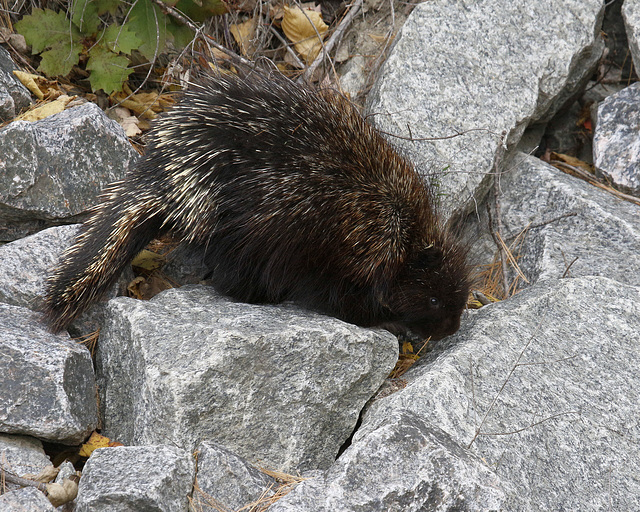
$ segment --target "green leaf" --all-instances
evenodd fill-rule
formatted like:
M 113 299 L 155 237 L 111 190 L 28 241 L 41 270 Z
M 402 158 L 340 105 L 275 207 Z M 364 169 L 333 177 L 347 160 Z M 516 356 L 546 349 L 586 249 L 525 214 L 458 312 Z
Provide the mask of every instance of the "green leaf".
M 161 12 L 159 8 L 151 4 L 150 0 L 138 0 L 132 8 L 129 21 L 126 23 L 143 42 L 138 49 L 144 57 L 151 61 L 165 49 L 166 43 L 166 16 Z
M 15 28 L 25 39 L 32 47 L 32 54 L 39 54 L 44 50 L 52 47 L 57 43 L 65 42 L 72 44 L 80 39 L 80 34 L 76 27 L 68 20 L 63 12 L 55 12 L 49 9 L 41 10 L 43 9 L 34 8 L 31 15 L 25 16 L 15 24 Z
M 72 44 L 68 41 L 57 42 L 52 45 L 50 49 L 41 53 L 41 61 L 38 70 L 51 77 L 58 76 L 64 76 L 70 73 L 73 66 L 78 64 L 80 54 L 83 46 L 79 43 Z
M 101 23 L 99 16 L 107 12 L 115 12 L 119 3 L 119 0 L 73 0 L 72 5 L 72 20 L 82 33 L 88 35 L 97 33 Z
M 122 0 L 99 0 L 101 7 L 100 13 L 101 15 L 107 12 L 114 14 L 122 3 Z
M 89 79 L 93 92 L 101 89 L 107 94 L 121 90 L 124 83 L 133 69 L 128 67 L 129 61 L 126 57 L 117 55 L 100 45 L 92 48 L 89 54 L 89 59 L 86 68 L 91 71 Z
M 127 24 L 119 26 L 115 23 L 108 27 L 103 36 L 103 41 L 108 49 L 115 53 L 122 53 L 130 55 L 132 51 L 139 48 L 143 42 L 131 29 L 131 27 Z
M 220 15 L 227 12 L 227 5 L 221 0 L 200 0 L 196 1 L 192 0 L 179 0 L 175 7 L 191 19 L 197 22 L 202 22 L 214 15 Z
M 193 30 L 188 27 L 184 25 L 180 24 L 171 18 L 167 28 L 173 39 L 173 45 L 176 50 L 180 50 L 184 48 L 192 41 L 195 34 Z
M 98 7 L 95 1 L 89 0 L 74 0 L 72 3 L 72 21 L 80 30 L 83 34 L 92 34 L 96 33 L 100 24 L 100 19 L 98 13 Z

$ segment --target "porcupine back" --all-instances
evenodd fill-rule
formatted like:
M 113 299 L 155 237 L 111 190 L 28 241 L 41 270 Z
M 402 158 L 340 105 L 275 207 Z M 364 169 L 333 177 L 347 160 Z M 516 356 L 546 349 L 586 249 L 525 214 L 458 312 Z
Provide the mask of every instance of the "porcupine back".
M 276 303 L 287 299 L 362 326 L 394 322 L 435 338 L 456 331 L 469 289 L 465 250 L 452 234 L 444 229 L 437 215 L 430 190 L 414 170 L 360 115 L 350 103 L 336 93 L 300 86 L 281 76 L 266 77 L 254 75 L 248 78 L 206 76 L 191 86 L 177 106 L 154 125 L 145 156 L 124 180 L 109 187 L 49 281 L 45 312 L 53 329 L 62 329 L 110 288 L 123 269 L 152 238 L 169 231 L 188 243 L 204 245 L 213 283 L 219 291 L 242 301 Z

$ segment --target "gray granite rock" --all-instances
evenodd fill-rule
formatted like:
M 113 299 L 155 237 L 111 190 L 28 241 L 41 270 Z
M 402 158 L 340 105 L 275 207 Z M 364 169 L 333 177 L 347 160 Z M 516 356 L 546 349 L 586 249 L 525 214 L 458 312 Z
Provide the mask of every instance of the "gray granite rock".
M 66 444 L 79 444 L 97 426 L 97 414 L 95 382 L 91 357 L 87 348 L 64 336 L 51 334 L 41 323 L 39 315 L 22 307 L 0 304 L 0 390 L 0 432 L 29 435 L 45 440 Z
M 0 246 L 0 302 L 36 309 L 41 305 L 44 296 L 45 280 L 50 274 L 63 249 L 71 245 L 79 226 L 74 225 L 56 227 L 44 230 L 34 235 Z
M 413 142 L 395 139 L 425 176 L 435 176 L 438 193 L 448 197 L 443 202 L 450 210 L 465 204 L 471 195 L 481 196 L 490 180 L 489 172 L 500 149 L 502 132 L 509 147 L 517 142 L 528 124 L 549 119 L 562 104 L 582 87 L 589 78 L 602 52 L 603 44 L 599 37 L 604 8 L 602 0 L 544 0 L 535 2 L 495 0 L 479 2 L 475 0 L 434 0 L 417 5 L 396 39 L 396 43 L 369 97 L 367 109 L 378 128 L 394 135 L 417 138 L 447 138 L 443 140 L 421 140 Z M 464 132 L 461 136 L 449 137 Z
M 76 470 L 72 463 L 67 460 L 58 466 L 59 472 L 54 482 L 63 485 L 65 484 L 65 480 L 77 474 Z M 76 508 L 76 501 L 75 499 L 55 508 L 57 512 L 75 512 Z
M 194 489 L 192 500 L 194 509 L 200 512 L 218 512 L 222 510 L 237 511 L 256 501 L 263 496 L 270 496 L 274 493 L 277 486 L 276 481 L 252 466 L 244 460 L 225 448 L 210 441 L 205 441 L 196 448 L 197 460 L 197 485 Z
M 622 7 L 622 13 L 628 41 L 629 48 L 636 71 L 640 68 L 640 1 L 636 0 L 624 0 Z
M 0 46 L 0 121 L 7 121 L 19 114 L 21 110 L 27 107 L 31 104 L 31 95 L 27 88 L 14 76 L 13 71 L 17 69 L 11 58 L 9 53 L 4 48 Z
M 640 83 L 635 83 L 617 93 L 610 96 L 597 106 L 597 122 L 594 133 L 593 144 L 593 158 L 596 169 L 617 188 L 623 191 L 640 197 L 640 107 Z
M 188 453 L 172 446 L 156 445 L 155 446 L 102 448 L 94 451 L 85 465 L 78 492 L 76 512 L 138 512 L 147 511 L 170 512 L 187 512 L 189 505 L 188 499 L 193 483 L 195 472 L 195 464 Z
M 469 315 L 458 334 L 445 339 L 418 365 L 405 374 L 407 388 L 374 403 L 364 419 L 357 438 L 364 438 L 376 429 L 379 422 L 399 412 L 409 411 L 446 432 L 459 444 L 470 449 L 502 478 L 512 482 L 519 494 L 529 499 L 532 506 L 505 510 L 640 510 L 640 431 L 637 420 L 640 414 L 640 382 L 637 377 L 637 368 L 640 363 L 640 288 L 599 277 L 542 281 L 506 301 L 489 306 Z
M 147 302 L 124 298 L 113 299 L 108 305 L 107 318 L 100 337 L 97 361 L 105 432 L 127 444 L 148 444 L 170 442 L 190 450 L 203 440 L 215 440 L 249 461 L 283 470 L 324 468 L 332 463 L 340 447 L 352 432 L 362 407 L 393 368 L 398 354 L 396 338 L 384 330 L 365 329 L 291 306 L 259 306 L 233 302 L 216 294 L 211 287 L 190 286 L 164 292 Z
M 36 475 L 49 466 L 53 466 L 51 462 L 45 453 L 42 444 L 39 440 L 30 437 L 4 434 L 0 434 L 0 471 L 6 471 L 21 477 L 27 474 Z M 18 488 L 17 484 L 6 483 L 7 489 L 14 490 Z
M 515 236 L 527 229 L 522 248 L 513 248 L 520 268 L 531 284 L 543 279 L 559 279 L 565 274 L 574 277 L 598 275 L 611 278 L 627 284 L 640 285 L 640 224 L 637 220 L 640 215 L 640 207 L 618 198 L 579 179 L 570 176 L 536 158 L 518 153 L 499 178 L 503 236 L 508 244 L 514 243 Z M 475 252 L 491 259 L 496 247 L 489 235 L 481 235 L 478 229 L 473 235 Z M 486 225 L 486 208 L 480 206 L 481 225 Z M 510 284 L 517 274 L 510 268 Z M 521 279 L 520 287 L 528 286 Z
M 132 147 L 122 129 L 116 122 L 109 119 L 96 104 L 87 103 L 35 122 L 16 121 L 0 129 L 0 151 L 3 155 L 0 167 L 0 240 L 13 240 L 32 230 L 36 230 L 62 219 L 66 219 L 70 222 L 96 202 L 97 195 L 108 183 L 122 178 L 130 163 L 137 158 L 137 153 Z
M 4 494 L 0 495 L 0 512 L 53 512 L 55 509 L 42 492 L 33 487 L 28 487 L 8 492 Z
M 376 427 L 369 428 L 366 435 L 355 434 L 353 444 L 323 476 L 305 481 L 271 507 L 270 512 L 308 512 L 360 511 L 364 512 L 415 511 L 466 511 L 513 510 L 526 504 L 526 498 L 516 496 L 512 486 L 498 477 L 481 460 L 470 454 L 447 435 L 415 414 L 404 411 L 395 411 L 391 415 L 380 420 Z
M 35 234 L 4 245 L 0 246 L 0 302 L 21 306 L 40 312 L 43 306 L 46 287 L 46 279 L 51 276 L 63 251 L 72 245 L 75 237 L 79 231 L 80 225 L 57 226 L 43 230 Z M 75 337 L 79 338 L 98 330 L 103 320 L 104 302 L 98 302 L 74 320 L 68 330 Z M 107 293 L 103 299 L 113 298 L 125 291 L 127 283 L 133 278 L 133 272 L 127 268 L 117 282 Z

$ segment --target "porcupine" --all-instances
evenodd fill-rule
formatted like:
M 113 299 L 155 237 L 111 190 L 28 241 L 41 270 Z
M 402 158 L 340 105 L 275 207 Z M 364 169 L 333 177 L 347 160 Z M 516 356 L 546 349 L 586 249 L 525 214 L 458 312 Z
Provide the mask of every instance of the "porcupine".
M 186 243 L 206 247 L 205 258 L 213 284 L 221 293 L 249 303 L 275 303 L 291 300 L 303 306 L 365 327 L 391 323 L 435 339 L 457 331 L 470 287 L 464 245 L 441 223 L 430 188 L 412 167 L 360 114 L 351 103 L 335 92 L 298 85 L 283 76 L 252 76 L 246 78 L 207 75 L 192 84 L 175 107 L 157 121 L 149 136 L 146 154 L 123 180 L 108 186 L 75 240 L 48 281 L 44 312 L 53 331 L 62 330 L 89 306 L 100 299 L 115 282 L 123 269 L 151 240 L 168 231 Z

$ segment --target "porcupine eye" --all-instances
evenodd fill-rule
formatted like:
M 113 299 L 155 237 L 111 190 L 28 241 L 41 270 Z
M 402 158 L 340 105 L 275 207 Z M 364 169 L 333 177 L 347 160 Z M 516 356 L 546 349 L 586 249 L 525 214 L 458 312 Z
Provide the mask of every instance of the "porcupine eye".
M 440 302 L 438 298 L 434 297 L 430 297 L 428 301 L 429 305 L 433 308 L 439 308 L 440 306 Z

